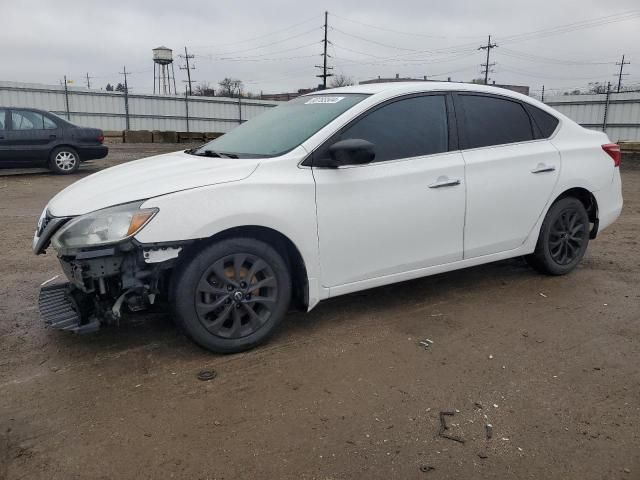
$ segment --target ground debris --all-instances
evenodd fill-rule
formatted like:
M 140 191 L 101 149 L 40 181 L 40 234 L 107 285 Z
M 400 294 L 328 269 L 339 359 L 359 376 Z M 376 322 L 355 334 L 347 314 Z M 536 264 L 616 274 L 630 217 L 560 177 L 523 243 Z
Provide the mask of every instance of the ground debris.
M 214 370 L 202 370 L 197 374 L 197 378 L 202 381 L 207 381 L 212 380 L 217 377 L 217 372 Z
M 441 411 L 439 415 L 440 421 L 440 428 L 438 434 L 440 437 L 444 438 L 460 443 L 464 444 L 465 440 L 459 437 L 445 433 L 449 428 L 446 423 L 445 416 L 454 416 L 456 412 L 446 411 Z

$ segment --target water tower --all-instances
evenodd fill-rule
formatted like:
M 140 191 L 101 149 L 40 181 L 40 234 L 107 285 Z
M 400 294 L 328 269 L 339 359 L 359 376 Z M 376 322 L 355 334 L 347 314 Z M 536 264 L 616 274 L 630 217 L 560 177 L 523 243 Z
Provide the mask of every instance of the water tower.
M 171 85 L 173 82 L 173 94 L 177 94 L 174 71 L 173 62 L 172 50 L 164 46 L 160 46 L 152 50 L 153 51 L 154 73 L 154 95 L 156 91 L 157 86 L 157 93 L 165 95 L 171 95 Z

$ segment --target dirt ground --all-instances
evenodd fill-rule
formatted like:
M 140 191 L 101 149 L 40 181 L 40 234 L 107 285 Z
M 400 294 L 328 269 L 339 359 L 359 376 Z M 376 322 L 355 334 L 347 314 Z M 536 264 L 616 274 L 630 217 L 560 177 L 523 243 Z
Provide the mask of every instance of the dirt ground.
M 344 296 L 324 302 L 310 313 L 289 314 L 282 329 L 267 345 L 239 355 L 217 356 L 202 350 L 183 337 L 164 314 L 140 316 L 129 324 L 82 337 L 44 329 L 36 310 L 38 284 L 61 272 L 54 254 L 36 257 L 29 250 L 37 218 L 50 196 L 93 169 L 179 147 L 163 145 L 112 145 L 109 157 L 69 178 L 35 173 L 0 177 L 0 424 L 0 479 L 354 479 L 465 479 L 469 478 L 640 479 L 640 166 L 640 162 L 623 159 L 624 209 L 621 219 L 590 245 L 586 258 L 575 272 L 560 279 L 538 275 L 516 259 Z M 464 444 L 438 436 L 440 411 L 451 411 L 448 433 L 463 438 Z M 206 383 L 195 378 L 201 369 L 216 369 L 218 377 Z M 487 439 L 485 424 L 492 424 L 492 439 Z M 427 338 L 434 342 L 426 349 L 418 343 Z

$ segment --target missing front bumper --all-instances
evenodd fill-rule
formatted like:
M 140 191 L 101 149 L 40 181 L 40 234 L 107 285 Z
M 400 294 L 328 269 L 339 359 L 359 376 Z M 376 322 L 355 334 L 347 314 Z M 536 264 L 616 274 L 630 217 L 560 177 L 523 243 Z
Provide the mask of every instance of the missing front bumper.
M 75 294 L 73 286 L 69 283 L 61 283 L 63 284 L 47 285 L 40 288 L 38 304 L 41 317 L 45 324 L 51 328 L 79 333 L 89 333 L 100 329 L 100 321 L 91 315 L 91 308 L 86 299 Z

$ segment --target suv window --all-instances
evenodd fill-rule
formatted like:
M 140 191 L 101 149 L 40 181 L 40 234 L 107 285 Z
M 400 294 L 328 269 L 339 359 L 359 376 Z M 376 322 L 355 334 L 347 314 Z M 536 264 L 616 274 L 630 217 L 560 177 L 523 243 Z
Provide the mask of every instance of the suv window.
M 44 118 L 42 114 L 26 110 L 13 110 L 11 115 L 12 121 L 12 130 L 23 130 L 44 129 Z
M 6 115 L 6 110 L 2 109 L 0 109 L 0 130 L 5 130 L 6 128 L 6 123 L 5 119 Z
M 547 138 L 551 136 L 555 130 L 559 122 L 557 118 L 550 114 L 538 108 L 528 104 L 527 108 L 540 132 L 542 138 Z
M 464 113 L 467 138 L 466 148 L 474 148 L 528 141 L 534 139 L 533 131 L 529 115 L 519 102 L 495 97 L 462 94 L 457 97 L 461 100 Z
M 363 139 L 375 144 L 375 162 L 440 153 L 448 151 L 448 128 L 445 95 L 429 95 L 399 100 L 376 109 L 351 125 L 338 136 L 335 141 L 347 139 Z

